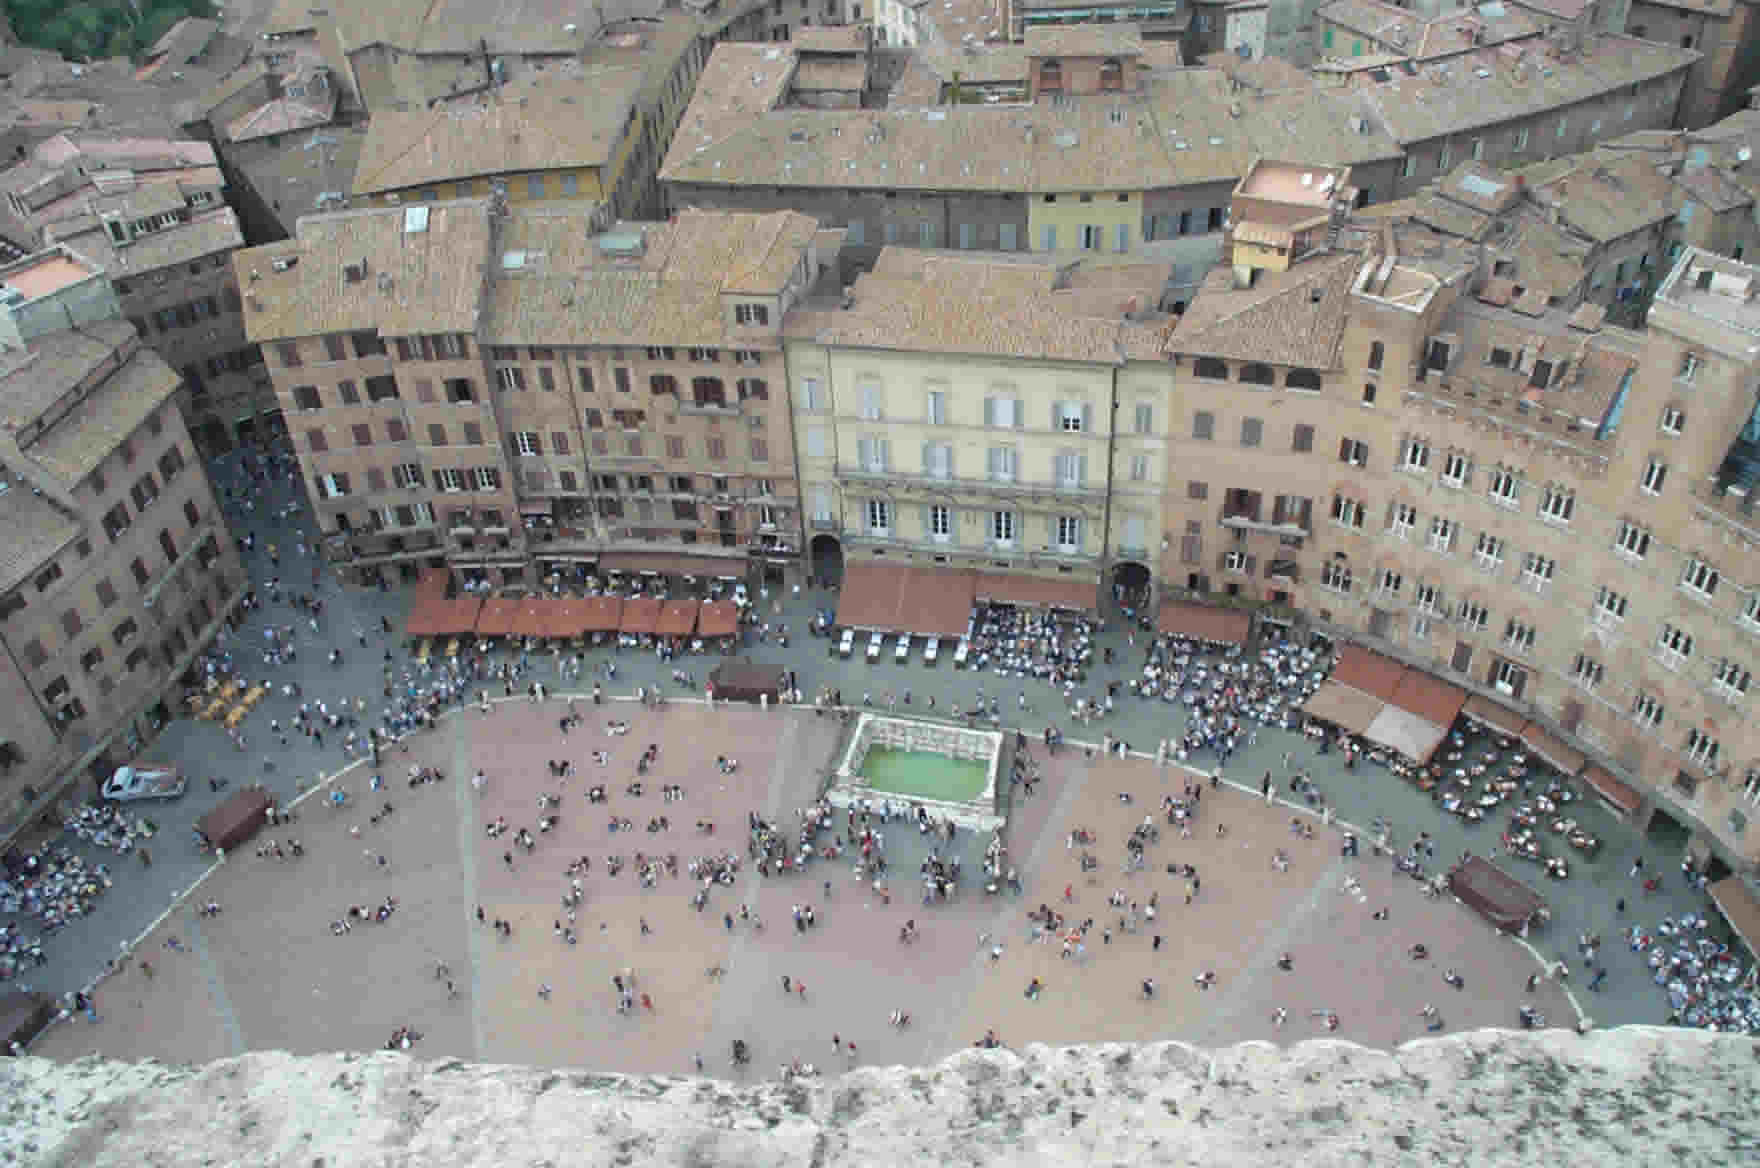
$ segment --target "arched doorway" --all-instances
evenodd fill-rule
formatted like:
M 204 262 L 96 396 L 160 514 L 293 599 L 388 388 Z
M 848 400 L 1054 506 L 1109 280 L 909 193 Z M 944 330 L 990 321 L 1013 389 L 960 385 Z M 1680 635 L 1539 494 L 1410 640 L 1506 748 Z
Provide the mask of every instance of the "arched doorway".
M 843 554 L 839 540 L 832 535 L 821 534 L 813 537 L 810 544 L 810 561 L 814 587 L 833 588 L 840 586 L 843 566 Z
M 1142 616 L 1152 598 L 1152 575 L 1150 569 L 1140 562 L 1127 560 L 1115 563 L 1112 572 L 1112 601 L 1123 611 L 1134 616 Z

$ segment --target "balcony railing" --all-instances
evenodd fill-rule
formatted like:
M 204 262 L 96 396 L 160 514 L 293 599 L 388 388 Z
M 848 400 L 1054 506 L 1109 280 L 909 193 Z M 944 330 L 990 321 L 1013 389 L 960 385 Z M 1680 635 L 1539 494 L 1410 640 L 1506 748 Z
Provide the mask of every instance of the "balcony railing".
M 855 464 L 839 464 L 834 471 L 839 477 L 859 482 L 885 482 L 902 491 L 987 493 L 1015 497 L 1055 496 L 1068 499 L 1101 500 L 1107 495 L 1105 486 L 1021 479 L 974 478 L 954 476 L 939 476 L 902 471 L 895 468 L 871 469 Z
M 1221 525 L 1230 529 L 1255 531 L 1287 537 L 1307 538 L 1312 530 L 1298 519 L 1288 518 L 1268 521 L 1261 519 L 1256 512 L 1225 508 L 1219 519 Z

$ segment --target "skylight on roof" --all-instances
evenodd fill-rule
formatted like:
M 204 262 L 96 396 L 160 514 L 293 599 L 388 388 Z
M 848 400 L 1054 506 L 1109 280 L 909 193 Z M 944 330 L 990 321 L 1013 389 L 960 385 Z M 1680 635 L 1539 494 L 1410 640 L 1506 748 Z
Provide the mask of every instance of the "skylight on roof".
M 1460 187 L 1468 193 L 1480 198 L 1489 199 L 1497 197 L 1505 188 L 1505 183 L 1495 182 L 1477 174 L 1468 174 L 1463 176 L 1460 181 Z

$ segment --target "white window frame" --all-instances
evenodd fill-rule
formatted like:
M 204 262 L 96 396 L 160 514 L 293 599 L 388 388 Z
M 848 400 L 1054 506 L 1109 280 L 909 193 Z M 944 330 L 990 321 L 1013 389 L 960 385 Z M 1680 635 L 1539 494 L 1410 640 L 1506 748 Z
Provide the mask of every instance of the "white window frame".
M 1536 630 L 1533 626 L 1511 618 L 1507 623 L 1502 643 L 1506 648 L 1528 655 L 1532 654 L 1536 639 Z
M 1452 489 L 1461 489 L 1465 487 L 1471 472 L 1471 461 L 1465 454 L 1458 452 L 1449 452 L 1446 457 L 1440 479 L 1441 484 Z
M 1000 445 L 988 448 L 987 463 L 987 472 L 991 481 L 1009 483 L 1016 481 L 1019 470 L 1018 449 L 1012 445 Z
M 1682 354 L 1682 359 L 1677 367 L 1676 380 L 1686 384 L 1691 384 L 1695 382 L 1703 363 L 1701 358 L 1695 353 L 1688 352 Z
M 1501 569 L 1505 547 L 1503 539 L 1485 532 L 1481 532 L 1475 545 L 1474 556 L 1476 565 L 1484 570 L 1494 572 Z
M 1458 534 L 1459 526 L 1456 521 L 1439 516 L 1433 516 L 1427 539 L 1427 546 L 1433 551 L 1443 554 L 1451 554 Z
M 925 396 L 925 423 L 934 426 L 947 425 L 946 405 L 947 393 L 943 390 L 928 390 Z
M 420 487 L 423 482 L 420 464 L 415 462 L 394 465 L 393 470 L 393 483 L 400 489 L 409 489 Z
M 860 419 L 867 421 L 880 421 L 884 419 L 883 396 L 883 387 L 875 382 L 863 382 L 857 385 L 860 402 Z
M 1359 531 L 1363 525 L 1364 505 L 1356 500 L 1347 498 L 1341 495 L 1334 495 L 1331 521 L 1339 526 Z
M 1378 597 L 1390 599 L 1398 599 L 1403 589 L 1403 573 L 1391 568 L 1383 570 L 1377 581 L 1377 593 Z
M 1520 506 L 1521 480 L 1514 472 L 1503 468 L 1497 468 L 1492 471 L 1487 491 L 1487 497 L 1495 504 L 1510 508 L 1515 508 Z
M 801 377 L 800 382 L 804 408 L 809 411 L 822 411 L 827 407 L 823 392 L 823 385 L 818 377 Z
M 1434 616 L 1440 615 L 1440 593 L 1434 584 L 1423 583 L 1416 587 L 1414 593 L 1414 603 L 1418 611 L 1427 615 Z
M 1585 691 L 1594 691 L 1604 679 L 1604 664 L 1595 658 L 1579 653 L 1573 662 L 1572 673 L 1572 682 Z
M 878 538 L 890 538 L 892 533 L 892 513 L 891 504 L 887 499 L 869 498 L 865 505 L 865 526 L 868 536 Z
M 1054 516 L 1054 541 L 1057 548 L 1062 554 L 1079 554 L 1082 549 L 1082 520 L 1080 516 L 1064 514 Z
M 1057 486 L 1067 488 L 1081 488 L 1085 482 L 1085 458 L 1079 451 L 1057 451 L 1054 457 L 1054 480 Z
M 1398 539 L 1408 540 L 1415 526 L 1418 515 L 1415 506 L 1400 501 L 1392 504 L 1389 516 L 1389 532 Z
M 1751 683 L 1751 672 L 1739 662 L 1731 658 L 1726 657 L 1720 660 L 1713 676 L 1712 685 L 1715 691 L 1722 697 L 1731 702 L 1739 702 L 1744 700 Z
M 1347 562 L 1336 560 L 1328 560 L 1323 563 L 1321 573 L 1321 586 L 1327 590 L 1342 594 L 1349 594 L 1353 583 L 1351 570 Z
M 1659 424 L 1659 429 L 1662 434 L 1672 437 L 1679 437 L 1684 433 L 1685 411 L 1678 406 L 1670 405 L 1664 408 Z
M 1691 659 L 1694 649 L 1694 637 L 1690 630 L 1670 622 L 1664 622 L 1656 646 L 1656 657 L 1665 667 L 1675 671 L 1682 669 Z
M 1137 482 L 1150 482 L 1150 470 L 1151 460 L 1148 454 L 1139 454 L 1130 455 L 1129 472 L 1130 481 Z
M 1684 590 L 1706 601 L 1712 600 L 1716 595 L 1721 579 L 1719 571 L 1709 563 L 1696 557 L 1689 557 L 1678 585 Z
M 947 543 L 952 540 L 952 508 L 945 504 L 930 504 L 927 513 L 927 534 L 932 542 Z
M 521 456 L 536 456 L 541 453 L 538 436 L 535 432 L 519 431 L 514 434 L 516 451 Z
M 1652 693 L 1642 692 L 1635 698 L 1631 711 L 1631 718 L 1634 723 L 1647 730 L 1657 730 L 1665 720 L 1666 708 Z
M 478 467 L 473 469 L 472 476 L 474 490 L 481 492 L 488 492 L 497 491 L 501 488 L 499 469 L 495 467 Z
M 1079 434 L 1085 432 L 1085 412 L 1083 404 L 1079 402 L 1062 401 L 1057 404 L 1059 423 L 1059 430 L 1064 433 Z
M 1539 513 L 1540 519 L 1566 527 L 1571 523 L 1574 514 L 1575 492 L 1555 485 L 1549 485 L 1543 492 Z
M 1719 740 L 1697 727 L 1690 727 L 1682 752 L 1688 760 L 1708 772 L 1716 769 L 1721 753 L 1721 745 Z
M 1654 496 L 1660 495 L 1668 475 L 1668 464 L 1661 459 L 1652 457 L 1647 464 L 1638 488 L 1646 494 Z
M 1628 610 L 1628 599 L 1625 594 L 1603 585 L 1599 587 L 1592 611 L 1593 624 L 1605 628 L 1615 627 L 1624 621 Z
M 1760 632 L 1760 591 L 1749 595 L 1740 615 L 1741 622 L 1745 625 L 1749 632 Z
M 1553 558 L 1531 552 L 1525 554 L 1522 571 L 1522 580 L 1524 585 L 1537 593 L 1543 592 L 1553 579 L 1556 569 L 1556 562 Z
M 1488 627 L 1489 615 L 1489 608 L 1481 602 L 1470 601 L 1462 604 L 1458 616 L 1458 623 L 1467 628 L 1482 632 Z
M 1154 425 L 1153 421 L 1154 409 L 1153 403 L 1144 402 L 1136 404 L 1134 412 L 1134 433 L 1141 435 L 1152 435 L 1154 431 Z
M 1407 443 L 1402 463 L 1402 470 L 1413 473 L 1427 473 L 1430 455 L 1430 447 L 1427 442 L 1412 440 Z
M 436 486 L 442 493 L 459 493 L 465 491 L 465 479 L 462 471 L 457 468 L 442 467 L 436 469 L 434 473 Z
M 1627 520 L 1622 520 L 1616 534 L 1614 549 L 1616 553 L 1633 562 L 1642 562 L 1647 556 L 1651 541 L 1651 532 L 1646 528 Z
M 1000 548 L 1013 548 L 1018 538 L 1018 530 L 1019 522 L 1017 512 L 1005 509 L 997 509 L 990 513 L 988 528 L 991 545 Z

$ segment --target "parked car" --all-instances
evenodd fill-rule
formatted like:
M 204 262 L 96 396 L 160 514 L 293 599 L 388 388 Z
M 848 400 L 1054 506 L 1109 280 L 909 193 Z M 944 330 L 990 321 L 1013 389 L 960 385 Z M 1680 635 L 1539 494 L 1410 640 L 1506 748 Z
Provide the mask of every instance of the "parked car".
M 961 639 L 956 649 L 954 657 L 954 667 L 963 669 L 967 666 L 970 649 L 970 643 L 968 639 Z
M 898 637 L 895 647 L 894 654 L 895 663 L 908 663 L 911 640 L 910 634 L 903 634 Z
M 875 631 L 871 635 L 866 654 L 867 661 L 873 663 L 880 658 L 883 648 L 884 636 L 881 632 Z
M 121 802 L 151 799 L 170 799 L 183 795 L 188 783 L 178 768 L 160 765 L 125 766 L 116 769 L 111 778 L 104 783 L 102 793 L 105 798 Z
M 848 658 L 852 655 L 855 630 L 846 627 L 842 633 L 838 647 L 839 657 Z
M 927 639 L 923 653 L 923 660 L 926 665 L 933 665 L 937 662 L 941 638 L 932 636 Z

